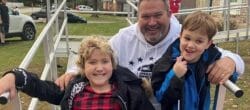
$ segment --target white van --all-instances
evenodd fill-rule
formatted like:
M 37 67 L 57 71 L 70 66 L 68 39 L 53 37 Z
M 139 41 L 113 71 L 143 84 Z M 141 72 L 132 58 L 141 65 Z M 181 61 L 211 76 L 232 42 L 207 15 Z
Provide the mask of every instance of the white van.
M 31 17 L 20 13 L 12 10 L 12 9 L 9 8 L 9 29 L 7 35 L 6 33 L 6 38 L 7 38 L 13 37 L 20 36 L 22 40 L 31 40 L 35 39 L 36 29 L 35 23 L 34 22 L 32 18 Z
M 76 10 L 83 11 L 93 11 L 93 8 L 89 6 L 85 5 L 78 5 L 77 7 L 76 5 Z

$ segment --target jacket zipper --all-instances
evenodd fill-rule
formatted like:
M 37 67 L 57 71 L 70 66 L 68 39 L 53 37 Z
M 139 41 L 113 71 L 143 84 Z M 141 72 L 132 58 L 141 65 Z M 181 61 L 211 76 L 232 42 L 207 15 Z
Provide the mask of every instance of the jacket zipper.
M 123 107 L 121 108 L 125 108 L 123 109 L 128 110 L 126 103 L 120 95 L 117 95 L 118 98 L 121 102 Z

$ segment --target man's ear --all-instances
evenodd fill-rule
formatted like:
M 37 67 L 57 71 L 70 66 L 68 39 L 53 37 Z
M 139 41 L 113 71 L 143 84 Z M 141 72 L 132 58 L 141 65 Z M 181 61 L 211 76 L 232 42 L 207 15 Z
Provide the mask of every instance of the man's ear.
M 172 14 L 172 11 L 169 10 L 167 13 L 170 18 Z

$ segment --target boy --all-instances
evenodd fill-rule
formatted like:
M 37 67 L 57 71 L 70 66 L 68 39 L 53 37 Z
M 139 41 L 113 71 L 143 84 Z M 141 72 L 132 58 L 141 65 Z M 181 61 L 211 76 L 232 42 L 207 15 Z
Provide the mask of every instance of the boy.
M 77 64 L 80 69 L 81 76 L 76 77 L 69 85 L 65 91 L 61 91 L 59 87 L 54 83 L 50 81 L 42 81 L 38 79 L 35 75 L 23 69 L 18 68 L 8 72 L 7 71 L 5 75 L 0 81 L 0 94 L 6 91 L 10 91 L 12 98 L 15 94 L 15 87 L 20 90 L 29 95 L 33 97 L 37 97 L 41 100 L 47 101 L 53 104 L 60 104 L 62 110 L 128 110 L 153 110 L 153 107 L 145 95 L 145 94 L 140 85 L 141 84 L 141 80 L 127 70 L 119 67 L 116 67 L 116 63 L 113 54 L 113 52 L 106 40 L 98 38 L 86 38 L 81 44 L 79 50 Z M 5 84 L 7 80 L 8 84 Z
M 206 73 L 208 66 L 213 63 L 220 58 L 221 54 L 218 50 L 212 43 L 212 37 L 216 34 L 217 30 L 216 23 L 212 17 L 205 13 L 199 11 L 191 14 L 184 20 L 183 26 L 181 31 L 180 38 L 175 41 L 166 52 L 156 63 L 153 70 L 152 83 L 155 95 L 160 103 L 163 110 L 169 109 L 174 110 L 180 109 L 183 110 L 209 110 L 210 102 L 210 83 L 208 80 L 208 76 Z M 226 77 L 221 75 L 220 77 Z

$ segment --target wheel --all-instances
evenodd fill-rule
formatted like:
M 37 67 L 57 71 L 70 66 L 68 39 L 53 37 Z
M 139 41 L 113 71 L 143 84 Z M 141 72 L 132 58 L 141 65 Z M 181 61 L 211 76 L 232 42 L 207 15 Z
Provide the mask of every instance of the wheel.
M 22 35 L 22 40 L 33 40 L 35 38 L 35 34 L 36 32 L 35 27 L 31 24 L 28 23 L 24 25 Z

